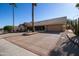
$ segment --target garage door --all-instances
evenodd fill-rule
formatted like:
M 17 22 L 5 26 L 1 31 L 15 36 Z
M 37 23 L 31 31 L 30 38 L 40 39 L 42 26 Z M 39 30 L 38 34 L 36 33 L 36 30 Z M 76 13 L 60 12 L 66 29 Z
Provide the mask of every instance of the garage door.
M 63 29 L 62 25 L 47 25 L 46 28 L 47 31 L 63 31 Z

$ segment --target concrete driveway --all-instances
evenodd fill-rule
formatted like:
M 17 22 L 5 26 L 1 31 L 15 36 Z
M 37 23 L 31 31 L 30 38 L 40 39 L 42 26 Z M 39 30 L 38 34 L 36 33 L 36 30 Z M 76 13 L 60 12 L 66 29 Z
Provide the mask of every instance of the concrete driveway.
M 25 50 L 25 49 L 18 46 L 9 42 L 4 39 L 0 39 L 0 56 L 37 56 L 37 55 L 27 50 Z
M 51 33 L 53 34 L 47 33 L 38 33 L 33 35 L 27 36 L 22 36 L 22 35 L 10 37 L 6 38 L 7 41 L 8 39 L 8 41 L 13 43 L 21 47 L 34 53 L 40 55 L 49 55 L 49 53 L 53 48 L 54 50 L 54 46 L 55 47 L 57 42 L 59 39 L 60 35 L 59 34 Z

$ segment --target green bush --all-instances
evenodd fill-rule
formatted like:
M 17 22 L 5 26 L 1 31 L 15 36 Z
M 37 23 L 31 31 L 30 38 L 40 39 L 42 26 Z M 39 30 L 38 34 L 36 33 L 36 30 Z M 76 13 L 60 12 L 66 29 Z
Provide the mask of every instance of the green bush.
M 11 26 L 7 25 L 9 26 L 4 26 L 4 28 L 3 28 L 5 32 L 7 31 L 8 32 L 12 32 L 13 28 L 13 26 Z

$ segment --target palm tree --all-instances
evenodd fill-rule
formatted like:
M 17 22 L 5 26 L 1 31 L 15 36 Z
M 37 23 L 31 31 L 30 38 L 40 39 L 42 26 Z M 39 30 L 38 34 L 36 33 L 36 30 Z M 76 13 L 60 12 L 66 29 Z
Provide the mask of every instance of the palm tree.
M 77 20 L 77 30 L 79 33 L 79 17 Z M 77 7 L 79 11 L 79 3 L 78 3 L 75 5 L 76 9 Z
M 78 3 L 74 6 L 77 7 L 79 10 L 79 3 Z
M 15 29 L 14 28 L 15 24 L 15 20 L 14 17 L 15 19 L 14 13 L 14 9 L 16 6 L 16 4 L 14 3 L 10 3 L 8 4 L 12 6 L 12 10 L 13 18 L 13 33 Z
M 34 23 L 34 8 L 37 4 L 36 3 L 32 3 L 32 32 L 36 31 L 35 30 Z

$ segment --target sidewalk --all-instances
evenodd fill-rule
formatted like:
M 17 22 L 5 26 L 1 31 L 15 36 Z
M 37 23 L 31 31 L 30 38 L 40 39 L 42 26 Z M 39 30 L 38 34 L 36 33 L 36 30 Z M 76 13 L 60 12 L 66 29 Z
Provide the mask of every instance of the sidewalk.
M 7 41 L 4 39 L 0 39 L 0 56 L 37 56 L 37 55 L 31 52 L 20 47 Z

